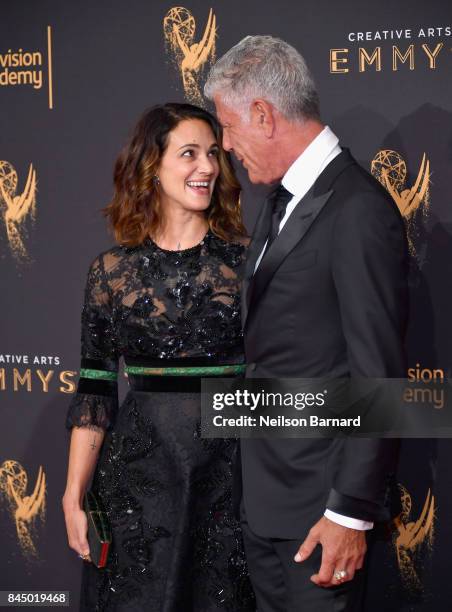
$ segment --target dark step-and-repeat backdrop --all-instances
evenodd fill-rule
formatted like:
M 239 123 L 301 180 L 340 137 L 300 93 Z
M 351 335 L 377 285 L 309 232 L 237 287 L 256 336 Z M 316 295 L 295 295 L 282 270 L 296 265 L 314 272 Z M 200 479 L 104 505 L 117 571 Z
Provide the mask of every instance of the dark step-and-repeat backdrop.
M 227 0 L 195 1 L 180 7 L 162 0 L 18 0 L 0 3 L 0 216 L 1 314 L 0 359 L 0 590 L 70 590 L 71 609 L 77 610 L 81 561 L 67 547 L 61 503 L 65 482 L 68 436 L 64 427 L 65 413 L 77 380 L 79 356 L 79 319 L 86 273 L 90 260 L 112 244 L 100 212 L 112 193 L 112 165 L 141 111 L 155 103 L 187 100 L 204 106 L 202 87 L 210 64 L 248 33 L 280 36 L 301 51 L 312 69 L 320 91 L 323 117 L 359 161 L 389 190 L 406 219 L 411 253 L 411 314 L 408 340 L 409 362 L 407 398 L 421 397 L 428 412 L 446 410 L 442 391 L 424 383 L 450 377 L 452 362 L 452 205 L 452 6 L 448 0 L 413 1 L 327 0 Z M 452 440 L 405 439 L 398 477 L 403 509 L 385 537 L 378 543 L 366 610 L 451 611 L 452 489 Z M 252 187 L 238 168 L 243 187 L 242 204 L 247 227 L 251 230 L 264 192 Z

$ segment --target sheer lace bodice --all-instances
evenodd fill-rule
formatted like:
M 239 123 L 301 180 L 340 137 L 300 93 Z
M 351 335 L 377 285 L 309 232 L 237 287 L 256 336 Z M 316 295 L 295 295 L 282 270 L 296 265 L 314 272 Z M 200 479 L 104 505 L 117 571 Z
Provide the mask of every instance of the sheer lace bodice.
M 127 365 L 163 365 L 188 360 L 216 364 L 241 363 L 243 359 L 240 314 L 240 280 L 245 248 L 242 244 L 225 242 L 209 231 L 201 243 L 189 249 L 178 251 L 163 250 L 148 238 L 142 245 L 132 248 L 117 246 L 102 254 L 93 261 L 88 274 L 82 318 L 82 357 L 80 382 L 69 412 L 67 425 L 90 426 L 108 428 L 112 423 L 117 408 L 116 383 L 119 359 L 122 355 Z

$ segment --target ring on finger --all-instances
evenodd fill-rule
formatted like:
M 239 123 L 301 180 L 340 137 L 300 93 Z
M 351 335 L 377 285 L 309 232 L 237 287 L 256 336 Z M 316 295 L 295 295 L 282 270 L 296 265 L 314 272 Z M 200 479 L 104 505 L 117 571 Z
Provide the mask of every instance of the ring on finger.
M 339 570 L 335 570 L 335 571 L 333 575 L 334 579 L 339 582 L 344 580 L 347 576 L 347 570 L 343 569 Z
M 78 557 L 85 561 L 87 560 L 89 556 L 88 554 L 83 554 L 81 553 L 77 556 L 80 556 Z

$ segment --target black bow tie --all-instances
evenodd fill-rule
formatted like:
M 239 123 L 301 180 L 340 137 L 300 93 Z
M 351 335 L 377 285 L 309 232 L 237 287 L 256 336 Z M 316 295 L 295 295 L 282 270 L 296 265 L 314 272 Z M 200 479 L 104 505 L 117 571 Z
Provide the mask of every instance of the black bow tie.
M 293 195 L 280 184 L 274 193 L 273 197 L 272 210 L 271 225 L 265 250 L 266 253 L 278 234 L 280 222 L 284 216 L 288 202 L 292 199 Z

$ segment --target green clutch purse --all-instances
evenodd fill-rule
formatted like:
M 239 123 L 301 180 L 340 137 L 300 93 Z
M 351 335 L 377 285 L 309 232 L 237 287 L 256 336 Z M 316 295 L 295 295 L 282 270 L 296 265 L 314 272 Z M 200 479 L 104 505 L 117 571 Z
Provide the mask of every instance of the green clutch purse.
M 88 541 L 90 549 L 90 556 L 92 561 L 96 567 L 101 568 L 106 566 L 109 552 L 112 540 L 111 530 L 107 515 L 97 495 L 90 490 L 85 494 L 83 506 L 88 520 Z

